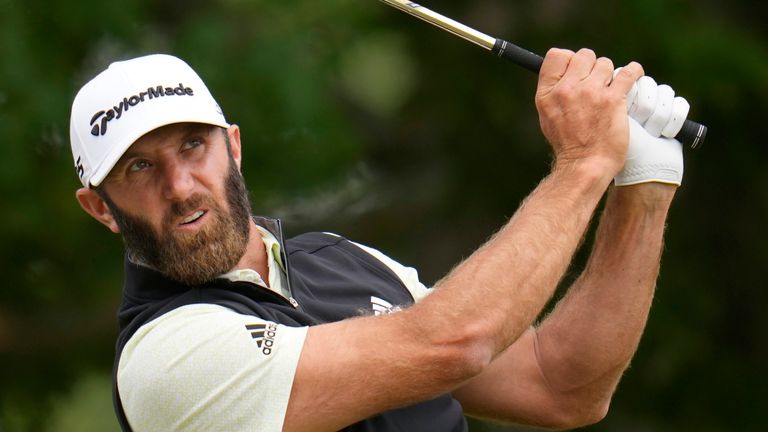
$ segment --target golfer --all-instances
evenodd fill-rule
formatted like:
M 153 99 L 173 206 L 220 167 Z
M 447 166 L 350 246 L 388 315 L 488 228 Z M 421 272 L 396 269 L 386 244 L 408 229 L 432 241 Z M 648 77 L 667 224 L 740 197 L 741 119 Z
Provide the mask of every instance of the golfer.
M 611 397 L 639 342 L 649 311 L 658 272 L 666 216 L 683 171 L 681 143 L 659 135 L 688 114 L 668 87 L 656 85 L 636 62 L 615 71 L 612 62 L 587 49 L 576 52 L 552 48 L 541 67 L 536 96 L 541 128 L 553 151 L 551 170 L 499 232 L 430 289 L 421 284 L 416 272 L 374 249 L 328 233 L 309 233 L 285 240 L 278 220 L 253 215 L 241 169 L 242 152 L 252 151 L 237 125 L 229 123 L 202 80 L 184 61 L 169 55 L 151 55 L 114 63 L 82 87 L 73 102 L 70 135 L 76 171 L 83 185 L 75 196 L 85 211 L 125 241 L 125 276 L 114 371 L 115 408 L 124 431 L 467 431 L 465 415 L 548 428 L 570 428 L 597 422 L 606 415 Z M 550 314 L 534 323 L 557 287 L 604 194 L 608 193 L 588 265 Z M 261 160 L 282 164 L 266 151 L 259 149 Z

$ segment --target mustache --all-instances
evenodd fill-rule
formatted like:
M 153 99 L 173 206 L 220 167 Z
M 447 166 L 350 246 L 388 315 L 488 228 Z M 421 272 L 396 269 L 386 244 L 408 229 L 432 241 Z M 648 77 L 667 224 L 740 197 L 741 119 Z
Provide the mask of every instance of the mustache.
M 215 207 L 215 203 L 209 198 L 200 193 L 196 193 L 183 201 L 177 201 L 172 203 L 163 219 L 163 226 L 169 226 L 174 225 L 177 218 L 184 216 L 205 204 L 212 209 Z

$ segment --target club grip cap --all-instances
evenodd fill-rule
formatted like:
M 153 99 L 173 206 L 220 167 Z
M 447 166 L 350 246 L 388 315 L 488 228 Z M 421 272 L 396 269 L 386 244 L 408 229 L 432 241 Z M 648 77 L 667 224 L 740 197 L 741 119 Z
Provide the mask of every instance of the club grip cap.
M 683 144 L 689 145 L 691 149 L 699 148 L 703 143 L 707 134 L 707 127 L 701 124 L 691 120 L 686 120 L 675 138 Z

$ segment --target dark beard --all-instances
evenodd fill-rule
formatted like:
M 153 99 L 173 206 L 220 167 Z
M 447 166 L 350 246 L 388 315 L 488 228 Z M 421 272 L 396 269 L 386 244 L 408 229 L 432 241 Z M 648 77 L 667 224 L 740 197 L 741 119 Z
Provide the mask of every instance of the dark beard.
M 185 201 L 173 203 L 169 211 L 163 219 L 161 233 L 157 233 L 145 218 L 127 213 L 115 205 L 107 196 L 103 196 L 121 231 L 129 258 L 136 263 L 147 265 L 154 268 L 173 280 L 189 285 L 203 284 L 232 269 L 244 254 L 247 246 L 250 230 L 249 222 L 251 214 L 249 199 L 242 175 L 235 167 L 235 163 L 230 158 L 228 174 L 225 186 L 229 213 L 207 195 L 195 194 Z M 174 232 L 174 220 L 203 205 L 209 208 L 208 215 L 211 219 L 205 228 L 194 234 L 179 233 Z

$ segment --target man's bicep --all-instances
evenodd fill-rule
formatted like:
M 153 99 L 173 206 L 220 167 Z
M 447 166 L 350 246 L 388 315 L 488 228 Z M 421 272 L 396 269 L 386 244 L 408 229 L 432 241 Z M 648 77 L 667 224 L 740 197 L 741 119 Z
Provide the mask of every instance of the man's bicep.
M 302 351 L 295 377 L 285 423 L 285 431 L 335 431 L 385 411 L 429 400 L 449 392 L 465 379 L 467 374 L 467 346 L 459 344 L 430 343 L 428 335 L 414 325 L 414 315 L 409 315 L 419 304 L 403 311 L 384 315 L 363 317 L 310 327 Z
M 118 370 L 118 385 L 122 403 L 129 421 L 135 430 L 248 430 L 281 431 L 294 376 L 307 328 L 287 327 L 255 317 L 242 315 L 216 305 L 190 305 L 175 310 L 143 326 L 131 339 L 123 351 Z
M 397 376 L 392 377 L 389 382 L 382 382 L 381 376 L 387 374 L 386 370 L 392 354 L 400 349 L 386 342 L 386 337 L 378 339 L 369 332 L 371 321 L 387 322 L 379 317 L 367 317 L 310 327 L 306 337 L 295 376 L 285 422 L 285 431 L 335 431 L 390 408 L 391 401 L 400 401 L 401 397 L 392 390 L 397 387 Z

